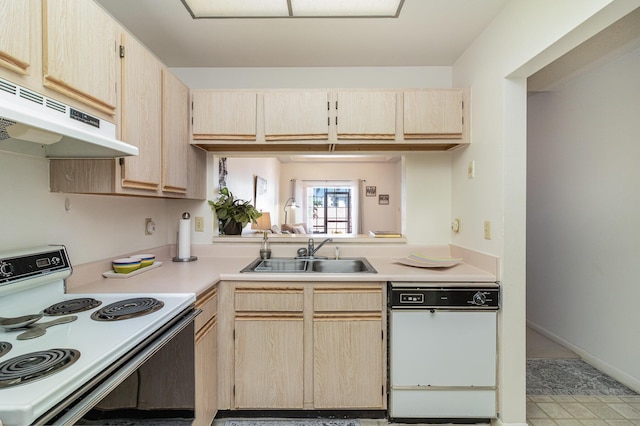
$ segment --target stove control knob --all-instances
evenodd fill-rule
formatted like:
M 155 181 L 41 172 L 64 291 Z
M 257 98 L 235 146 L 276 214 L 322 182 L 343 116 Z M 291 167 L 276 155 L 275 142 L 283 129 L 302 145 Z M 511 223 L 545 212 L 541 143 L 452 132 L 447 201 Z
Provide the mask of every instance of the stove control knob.
M 51 263 L 54 265 L 58 265 L 61 261 L 62 260 L 58 257 L 52 257 L 51 259 Z
M 475 293 L 473 297 L 473 304 L 476 305 L 482 306 L 483 305 L 486 303 L 486 295 L 482 292 L 479 291 Z
M 6 262 L 2 262 L 1 264 L 0 262 L 0 277 L 8 277 L 12 275 L 14 271 L 14 268 L 12 264 Z

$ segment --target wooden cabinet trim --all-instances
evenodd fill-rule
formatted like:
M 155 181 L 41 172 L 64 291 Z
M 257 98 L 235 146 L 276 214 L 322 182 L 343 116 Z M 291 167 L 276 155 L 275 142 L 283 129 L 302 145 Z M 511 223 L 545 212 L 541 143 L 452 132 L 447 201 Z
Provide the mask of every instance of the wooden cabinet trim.
M 303 293 L 304 289 L 303 287 L 277 287 L 236 287 L 235 291 L 236 294 L 241 293 L 263 293 L 267 294 L 272 293 L 292 293 L 299 294 Z
M 205 338 L 208 333 L 217 326 L 217 319 L 215 316 L 212 318 L 203 326 L 196 332 L 195 338 L 195 342 L 196 344 L 200 342 L 201 340 Z
M 318 286 L 314 287 L 314 293 L 337 293 L 341 294 L 346 293 L 381 293 L 382 289 L 380 285 L 367 286 L 364 285 L 360 286 L 347 287 L 349 286 L 341 287 L 343 286 L 332 287 Z
M 273 312 L 271 311 L 267 314 L 263 314 L 252 312 L 240 312 L 236 313 L 235 320 L 238 321 L 278 321 L 303 320 L 303 314 L 301 313 Z
M 337 313 L 314 313 L 313 317 L 314 321 L 381 321 L 382 317 L 382 313 L 365 313 L 343 312 Z
M 195 308 L 202 311 L 195 319 L 195 326 L 197 331 L 211 321 L 211 319 L 217 317 L 217 286 L 215 286 L 196 299 Z
M 116 107 L 84 92 L 74 88 L 71 84 L 55 78 L 47 74 L 43 75 L 43 86 L 47 87 L 78 101 L 82 102 L 87 105 L 112 116 L 116 116 Z
M 29 70 L 30 64 L 12 56 L 0 51 L 0 65 L 17 73 L 24 75 L 29 75 Z
M 213 286 L 213 287 L 204 292 L 201 296 L 199 296 L 195 304 L 196 308 L 200 309 L 215 297 L 217 296 L 217 286 Z

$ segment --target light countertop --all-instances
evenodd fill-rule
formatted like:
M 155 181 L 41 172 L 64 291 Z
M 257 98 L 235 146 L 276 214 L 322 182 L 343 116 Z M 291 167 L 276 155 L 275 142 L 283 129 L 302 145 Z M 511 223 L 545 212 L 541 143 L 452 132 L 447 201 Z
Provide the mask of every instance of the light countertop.
M 156 260 L 162 262 L 161 266 L 127 278 L 104 278 L 101 273 L 110 270 L 110 259 L 74 267 L 74 274 L 67 281 L 67 292 L 74 293 L 194 293 L 199 296 L 213 285 L 221 281 L 239 281 L 350 282 L 411 281 L 431 283 L 447 283 L 451 285 L 459 284 L 497 282 L 498 260 L 494 257 L 454 247 L 444 246 L 415 247 L 407 246 L 399 246 L 394 249 L 375 247 L 367 248 L 359 247 L 357 254 L 341 247 L 341 257 L 366 257 L 376 270 L 377 274 L 365 273 L 327 274 L 313 273 L 240 273 L 239 271 L 259 256 L 253 250 L 248 251 L 246 247 L 234 248 L 227 245 L 223 246 L 195 246 L 191 254 L 198 256 L 198 260 L 191 262 L 172 262 L 170 253 L 175 249 L 170 246 L 156 249 Z M 449 268 L 420 268 L 407 266 L 395 263 L 394 258 L 405 256 L 412 252 L 441 257 L 445 256 L 462 257 L 465 262 Z M 274 257 L 285 257 L 275 249 Z

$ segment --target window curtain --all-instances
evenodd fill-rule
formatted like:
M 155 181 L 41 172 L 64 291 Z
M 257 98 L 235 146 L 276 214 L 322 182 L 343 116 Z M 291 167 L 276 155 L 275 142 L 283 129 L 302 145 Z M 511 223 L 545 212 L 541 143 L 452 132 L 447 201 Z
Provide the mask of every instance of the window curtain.
M 359 209 L 358 207 L 357 212 L 357 234 L 363 234 L 364 212 L 364 208 L 361 207 L 365 205 L 364 204 L 365 189 L 366 183 L 366 179 L 359 179 L 359 184 L 357 188 L 357 197 Z

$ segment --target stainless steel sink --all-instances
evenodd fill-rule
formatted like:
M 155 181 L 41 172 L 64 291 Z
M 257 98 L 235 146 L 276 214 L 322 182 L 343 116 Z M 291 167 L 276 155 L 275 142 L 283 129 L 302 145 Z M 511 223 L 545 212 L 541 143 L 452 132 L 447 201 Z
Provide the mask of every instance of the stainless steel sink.
M 280 273 L 285 272 L 304 272 L 307 268 L 307 261 L 303 260 L 283 258 L 275 258 L 266 260 L 258 259 L 240 272 L 276 272 Z
M 312 261 L 309 269 L 313 272 L 326 273 L 347 273 L 370 272 L 376 272 L 370 264 L 364 259 L 330 259 L 326 260 Z
M 239 272 L 260 273 L 319 273 L 323 274 L 328 273 L 377 273 L 376 269 L 364 258 L 322 259 L 318 258 L 304 259 L 292 258 L 274 258 L 266 260 L 256 259 Z

